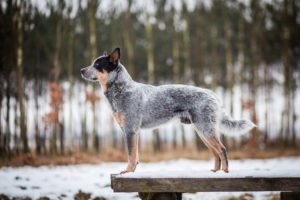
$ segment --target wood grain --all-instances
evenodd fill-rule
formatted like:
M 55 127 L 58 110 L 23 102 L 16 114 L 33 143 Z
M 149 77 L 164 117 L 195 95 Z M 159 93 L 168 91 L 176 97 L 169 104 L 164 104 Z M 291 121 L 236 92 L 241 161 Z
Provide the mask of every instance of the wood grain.
M 253 177 L 249 176 L 243 177 L 230 177 L 226 178 L 210 177 L 209 178 L 205 177 L 203 178 L 199 177 L 191 178 L 169 177 L 159 178 L 155 177 L 149 178 L 144 177 L 142 178 L 137 178 L 123 177 L 119 175 L 111 175 L 111 186 L 114 192 L 211 192 L 248 191 L 300 191 L 300 177 L 269 177 Z

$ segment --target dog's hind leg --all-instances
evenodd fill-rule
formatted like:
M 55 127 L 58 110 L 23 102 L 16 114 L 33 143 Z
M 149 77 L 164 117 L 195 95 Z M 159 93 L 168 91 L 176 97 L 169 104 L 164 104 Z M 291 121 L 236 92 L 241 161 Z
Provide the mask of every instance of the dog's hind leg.
M 203 137 L 202 133 L 198 132 L 200 131 L 196 129 L 198 128 L 195 128 L 198 135 L 209 150 L 213 153 L 215 160 L 214 165 L 214 169 L 211 169 L 211 171 L 216 172 L 219 170 L 220 170 L 221 166 L 221 161 L 220 157 L 216 151 L 211 145 L 205 138 L 206 137 Z
M 213 168 L 211 171 L 216 172 L 219 170 L 220 170 L 221 166 L 221 160 L 218 154 L 215 150 L 214 148 L 210 147 L 209 147 L 211 150 L 215 158 L 214 170 Z M 208 144 L 207 146 L 209 146 Z
M 226 150 L 224 146 L 221 142 L 219 138 L 218 131 L 217 117 L 218 117 L 214 108 L 213 105 L 209 105 L 211 106 L 206 106 L 198 111 L 194 110 L 191 114 L 192 118 L 192 122 L 194 123 L 196 129 L 201 135 L 202 140 L 206 141 L 210 147 L 214 150 L 215 154 L 217 154 L 221 160 L 222 166 L 222 170 L 226 172 L 228 172 L 228 165 L 227 154 Z M 216 157 L 217 164 L 216 162 L 216 164 L 217 168 L 214 169 L 218 169 L 218 165 L 217 167 L 218 161 Z
M 214 136 L 204 136 L 212 147 L 213 147 L 216 152 L 219 156 L 221 160 L 222 164 L 222 170 L 227 173 L 228 173 L 228 161 L 226 148 L 224 146 L 218 138 Z

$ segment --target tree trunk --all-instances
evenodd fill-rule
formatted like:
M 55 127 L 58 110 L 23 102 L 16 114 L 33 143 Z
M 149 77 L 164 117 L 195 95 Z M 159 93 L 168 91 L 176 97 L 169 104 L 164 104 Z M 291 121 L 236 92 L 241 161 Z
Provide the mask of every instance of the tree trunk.
M 56 32 L 55 49 L 53 61 L 54 66 L 53 77 L 54 82 L 56 83 L 58 82 L 61 70 L 60 59 L 61 50 L 62 40 L 62 20 L 61 16 L 62 12 L 62 8 L 60 3 L 58 3 L 58 15 L 56 18 Z
M 110 138 L 111 144 L 111 146 L 115 149 L 119 148 L 118 147 L 117 143 L 118 144 L 117 132 L 114 127 L 114 120 L 111 116 L 109 119 L 109 124 L 111 132 L 111 134 L 109 134 L 109 135 L 111 139 Z
M 185 83 L 191 83 L 192 81 L 192 70 L 190 58 L 190 34 L 189 19 L 188 14 L 186 11 L 184 15 L 185 24 L 186 26 L 184 31 L 183 32 L 183 47 L 184 65 L 184 79 Z
M 172 51 L 173 57 L 173 80 L 175 84 L 177 84 L 181 81 L 179 79 L 180 73 L 179 75 L 180 71 L 179 54 L 179 35 L 176 31 L 174 26 L 173 33 L 173 47 Z
M 172 140 L 173 138 L 172 145 L 173 149 L 176 150 L 177 148 L 177 129 L 175 125 L 173 128 L 173 136 Z
M 90 51 L 91 60 L 95 59 L 97 56 L 97 46 L 96 29 L 96 13 L 97 5 L 97 0 L 89 0 L 88 2 L 88 6 L 89 24 L 89 29 L 90 33 L 89 37 Z
M 4 123 L 1 123 L 0 121 L 0 157 L 1 157 L 5 154 L 4 147 L 5 147 L 4 144 L 4 131 L 3 129 Z M 2 76 L 0 76 L 0 91 L 1 89 L 0 94 L 0 118 L 2 121 L 2 103 L 4 95 L 5 90 L 4 89 L 4 76 L 2 80 Z M 1 11 L 0 12 L 0 18 L 1 16 Z M 3 66 L 0 66 L 0 70 L 2 67 Z M 1 5 L 0 8 L 1 9 Z
M 269 108 L 271 103 L 270 100 L 271 99 L 270 96 L 271 91 L 270 90 L 269 76 L 270 72 L 268 67 L 266 64 L 264 67 L 264 87 L 265 99 L 264 97 L 265 103 L 265 123 L 264 140 L 264 144 L 266 145 L 268 144 L 269 132 Z
M 0 119 L 2 119 L 2 102 L 4 94 L 4 79 L 3 75 L 0 75 Z M 0 121 L 0 156 L 1 158 L 4 154 L 3 136 L 3 132 L 2 127 L 3 129 L 3 125 Z M 0 6 L 0 27 L 3 27 L 4 22 L 3 18 L 4 18 L 2 9 L 2 3 Z M 2 59 L 0 59 L 0 70 L 2 70 L 4 68 Z M 0 57 L 2 58 L 3 53 L 3 49 L 1 46 L 0 48 Z M 4 35 L 0 30 L 0 40 L 2 39 L 2 35 Z
M 288 1 L 284 0 L 283 5 L 283 12 L 282 16 L 283 20 L 282 39 L 283 46 L 282 51 L 282 58 L 284 70 L 284 103 L 283 116 L 282 114 L 283 120 L 283 126 L 282 130 L 285 137 L 284 139 L 286 147 L 289 143 L 290 139 L 290 135 L 292 131 L 291 126 L 291 124 L 293 120 L 293 116 L 291 108 L 292 104 L 291 102 L 292 98 L 291 94 L 292 84 L 292 76 L 290 53 L 289 54 L 290 49 L 289 45 L 290 39 L 290 32 L 288 24 L 289 23 L 288 14 Z
M 241 118 L 243 115 L 243 96 L 244 88 L 243 90 L 244 78 L 244 74 L 245 56 L 244 37 L 245 33 L 244 26 L 245 26 L 244 22 L 244 18 L 241 16 L 239 20 L 238 31 L 238 49 L 237 68 L 237 83 L 240 88 L 240 94 L 241 108 L 240 106 L 241 112 Z M 243 14 L 244 12 L 244 5 L 240 3 L 239 8 Z
M 0 123 L 0 157 L 2 157 L 4 152 L 3 143 L 3 136 L 2 123 Z M 0 119 L 2 119 L 2 101 L 3 97 L 2 95 L 2 91 L 3 91 L 5 90 L 1 87 L 3 86 L 0 86 L 0 91 L 1 89 L 0 94 Z M 1 80 L 0 79 L 0 84 L 3 84 Z M 1 5 L 0 8 L 1 10 Z M 1 69 L 1 65 L 0 67 Z
M 147 42 L 147 50 L 146 48 L 147 54 L 147 59 L 148 77 L 148 83 L 150 84 L 154 84 L 155 82 L 155 76 L 154 72 L 155 72 L 154 64 L 153 45 L 153 26 L 149 20 L 149 16 L 147 16 L 145 27 Z M 159 130 L 155 129 L 154 131 L 153 129 L 153 148 L 155 152 L 160 151 L 161 149 L 161 140 L 159 134 Z
M 97 56 L 97 50 L 96 31 L 96 14 L 97 4 L 98 6 L 97 0 L 89 0 L 88 2 L 88 6 L 89 24 L 89 28 L 90 34 L 89 39 L 91 56 L 91 60 L 95 59 Z M 93 129 L 92 133 L 93 137 L 93 147 L 96 152 L 98 152 L 100 147 L 99 146 L 99 140 L 96 129 L 96 114 L 95 103 L 92 103 L 93 121 Z M 93 96 L 95 93 L 95 86 L 93 83 Z
M 175 28 L 176 22 L 174 17 L 173 22 L 173 46 L 172 50 L 173 62 L 173 81 L 176 85 L 177 84 L 181 81 L 179 79 L 180 73 L 179 75 L 180 71 L 179 54 L 179 34 L 176 30 L 176 26 Z M 177 147 L 177 126 L 173 126 L 173 148 L 176 149 Z
M 184 150 L 186 147 L 186 143 L 185 130 L 183 125 L 181 124 L 180 123 L 181 133 L 182 147 Z
M 58 126 L 59 126 L 58 129 L 59 127 L 58 131 L 59 129 L 59 133 L 60 139 L 59 137 L 60 141 L 59 139 L 60 143 L 60 154 L 63 155 L 64 153 L 64 145 L 65 147 L 64 142 L 64 129 L 63 124 L 65 123 L 60 123 L 59 121 Z
M 13 136 L 14 146 L 14 152 L 17 154 L 21 153 L 20 152 L 20 138 L 18 136 L 18 132 L 17 130 L 20 124 L 20 118 L 16 117 L 15 116 L 14 122 L 14 126 L 15 128 Z M 18 103 L 15 103 L 14 106 L 14 115 L 17 116 L 18 116 Z M 11 154 L 11 152 L 7 152 L 9 153 L 10 156 Z
M 256 107 L 256 102 L 257 82 L 257 65 L 258 61 L 257 56 L 257 32 L 258 14 L 258 2 L 257 0 L 251 0 L 252 16 L 253 25 L 252 23 L 252 29 L 250 33 L 250 46 L 251 58 L 250 65 L 251 87 L 250 91 L 251 95 L 252 107 L 251 115 L 251 119 L 254 124 L 257 124 Z M 258 133 L 257 128 L 253 128 L 255 129 L 252 129 L 249 141 L 250 148 L 255 151 L 257 149 L 258 145 Z
M 233 113 L 233 65 L 232 58 L 231 39 L 232 31 L 230 27 L 230 20 L 228 12 L 226 2 L 224 5 L 224 24 L 225 40 L 226 64 L 226 86 L 227 92 L 229 92 L 228 97 L 229 95 L 228 101 L 229 99 L 230 111 L 231 116 Z
M 128 62 L 126 66 L 129 74 L 132 76 L 134 76 L 134 56 L 133 39 L 132 33 L 131 31 L 132 29 L 128 27 L 132 27 L 132 24 L 130 11 L 131 3 L 130 3 L 125 13 L 124 28 L 124 41 L 126 49 Z M 130 0 L 129 2 L 131 2 Z
M 291 112 L 292 118 L 291 128 L 292 130 L 292 145 L 295 147 L 297 147 L 297 142 L 296 125 L 297 117 L 296 113 L 295 108 L 297 108 L 296 101 L 295 102 L 296 96 L 296 87 L 294 86 L 295 88 L 292 89 L 291 94 L 292 92 L 291 97 L 292 95 L 291 99 L 292 113 Z M 294 82 L 293 84 L 295 84 Z
M 160 152 L 162 148 L 161 147 L 161 141 L 159 133 L 159 129 L 154 129 L 153 132 L 153 137 L 154 135 L 153 142 L 153 146 L 154 152 Z
M 4 150 L 7 154 L 10 150 L 10 140 L 11 136 L 10 125 L 10 95 L 11 91 L 10 86 L 10 82 L 9 75 L 6 80 L 6 119 L 6 128 L 5 133 L 3 137 L 3 144 Z
M 71 12 L 71 10 L 70 8 L 68 13 L 69 25 L 69 30 L 68 45 L 67 64 L 68 77 L 69 87 L 68 95 L 69 105 L 69 116 L 68 120 L 69 120 L 68 124 L 69 124 L 68 130 L 70 137 L 70 147 L 72 151 L 73 149 L 73 123 L 72 125 L 73 119 L 73 110 L 72 106 L 73 92 L 73 58 L 74 40 L 74 29 L 73 22 L 70 16 Z
M 82 146 L 81 146 L 83 151 L 86 152 L 88 151 L 88 140 L 87 125 L 86 120 L 87 106 L 85 102 L 82 102 L 81 106 L 83 109 L 83 117 L 81 119 L 81 128 L 82 142 Z
M 217 50 L 218 48 L 218 42 L 217 44 L 218 36 L 218 30 L 216 25 L 212 24 L 210 28 L 211 28 L 211 47 L 212 51 L 211 56 L 211 74 L 212 78 L 211 89 L 215 91 L 217 87 L 218 83 L 218 65 L 219 63 Z
M 195 139 L 196 147 L 197 151 L 201 151 L 201 150 L 205 149 L 205 145 L 203 143 L 201 139 L 195 131 L 195 136 L 196 134 Z
M 35 123 L 34 121 L 35 127 L 34 129 L 35 133 L 35 145 L 36 143 L 35 150 L 36 154 L 39 155 L 41 154 L 41 136 L 39 130 L 39 122 L 38 124 L 39 118 L 39 110 L 38 95 L 39 85 L 40 85 L 39 81 L 37 77 L 35 77 L 34 94 L 35 112 Z
M 150 84 L 154 84 L 155 82 L 154 71 L 154 63 L 153 46 L 153 26 L 149 21 L 149 19 L 148 18 L 145 26 L 146 30 L 147 46 L 147 59 L 148 77 L 148 83 Z
M 25 115 L 24 98 L 24 93 L 23 72 L 23 26 L 21 13 L 22 1 L 17 1 L 17 11 L 16 15 L 17 29 L 17 50 L 16 54 L 17 56 L 17 80 L 18 100 L 20 112 L 20 132 L 23 148 L 22 146 L 23 153 L 28 153 L 29 151 L 28 141 L 27 136 L 27 131 Z
M 62 17 L 63 9 L 64 9 L 62 1 L 59 1 L 57 7 L 58 11 L 57 9 L 56 26 L 56 31 L 55 48 L 53 62 L 54 67 L 53 76 L 53 82 L 58 85 L 59 85 L 59 79 L 61 71 L 61 67 L 60 58 L 62 46 L 62 32 L 63 26 Z M 59 106 L 60 102 L 56 101 L 55 103 L 54 101 L 54 109 L 53 107 L 54 112 L 58 114 L 58 119 L 54 121 L 53 126 L 53 130 L 52 135 L 50 138 L 50 154 L 54 154 L 57 155 L 58 153 L 57 140 L 60 139 L 64 139 L 61 136 L 60 124 L 59 119 Z M 62 144 L 62 141 L 60 141 L 60 144 Z
M 296 100 L 296 93 L 298 88 L 297 85 L 297 81 L 300 80 L 299 74 L 298 72 L 297 76 L 293 76 L 297 70 L 298 69 L 299 71 L 299 64 L 297 69 L 297 67 L 292 67 L 293 66 L 297 66 L 297 64 L 294 64 L 295 63 L 293 59 L 291 58 L 293 60 L 293 65 L 292 63 L 291 70 L 291 93 L 291 99 L 292 121 L 291 125 L 292 133 L 292 142 L 294 147 L 297 147 L 297 138 L 296 127 L 297 115 L 296 110 L 298 103 Z M 294 23 L 297 23 L 298 16 L 299 10 L 299 5 L 297 8 L 297 1 L 295 0 L 293 0 L 292 3 L 291 7 L 293 8 L 292 11 L 293 19 Z M 292 27 L 292 25 L 288 26 L 291 27 Z

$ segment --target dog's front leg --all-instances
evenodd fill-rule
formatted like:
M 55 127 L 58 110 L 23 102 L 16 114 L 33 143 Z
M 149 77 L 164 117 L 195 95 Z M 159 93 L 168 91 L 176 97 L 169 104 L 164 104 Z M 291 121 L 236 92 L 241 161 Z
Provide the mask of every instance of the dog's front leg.
M 128 153 L 128 164 L 126 169 L 121 172 L 121 174 L 123 173 L 134 172 L 139 161 L 138 148 L 138 134 L 134 132 L 126 132 L 125 135 L 127 147 Z

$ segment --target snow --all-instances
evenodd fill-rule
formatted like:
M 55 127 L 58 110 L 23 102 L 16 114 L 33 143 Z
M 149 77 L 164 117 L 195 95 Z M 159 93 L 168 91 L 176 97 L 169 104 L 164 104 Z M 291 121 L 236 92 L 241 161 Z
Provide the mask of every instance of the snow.
M 290 170 L 288 171 L 284 170 L 260 169 L 252 169 L 248 170 L 231 170 L 230 173 L 226 173 L 222 171 L 218 171 L 217 173 L 208 173 L 206 169 L 206 171 L 201 171 L 191 170 L 187 171 L 183 170 L 179 171 L 158 171 L 160 172 L 153 171 L 149 171 L 130 173 L 119 175 L 116 176 L 119 178 L 135 178 L 133 179 L 146 178 L 152 179 L 161 178 L 218 178 L 218 179 L 222 178 L 226 179 L 229 178 L 233 179 L 238 178 L 268 178 L 272 177 L 277 178 L 292 177 L 290 178 L 300 177 L 300 170 Z
M 112 162 L 95 165 L 87 164 L 64 166 L 60 166 L 27 167 L 17 167 L 19 168 L 8 167 L 0 168 L 0 192 L 10 196 L 14 196 L 22 197 L 27 196 L 36 199 L 42 196 L 47 196 L 53 199 L 73 199 L 74 195 L 80 190 L 84 192 L 92 193 L 92 198 L 98 196 L 102 196 L 108 199 L 138 199 L 137 193 L 114 193 L 110 187 L 110 175 L 118 173 L 125 168 L 126 163 L 115 163 Z M 300 177 L 299 165 L 300 167 L 300 157 L 284 157 L 280 158 L 261 160 L 257 159 L 233 160 L 229 161 L 230 171 L 228 174 L 221 172 L 214 173 L 209 171 L 213 166 L 213 160 L 204 160 L 198 161 L 182 159 L 170 161 L 165 161 L 153 163 L 141 163 L 137 168 L 135 173 L 120 175 L 122 177 L 175 177 L 179 176 L 184 177 L 216 177 L 220 178 L 254 176 L 252 177 L 267 176 L 296 176 Z M 242 192 L 228 192 L 226 193 L 183 193 L 183 199 L 216 199 L 242 195 Z M 269 192 L 253 193 L 256 199 L 266 199 L 266 195 L 272 194 Z

